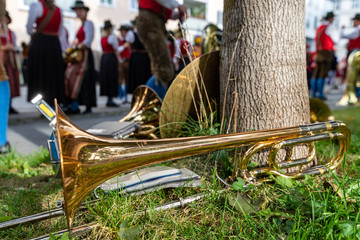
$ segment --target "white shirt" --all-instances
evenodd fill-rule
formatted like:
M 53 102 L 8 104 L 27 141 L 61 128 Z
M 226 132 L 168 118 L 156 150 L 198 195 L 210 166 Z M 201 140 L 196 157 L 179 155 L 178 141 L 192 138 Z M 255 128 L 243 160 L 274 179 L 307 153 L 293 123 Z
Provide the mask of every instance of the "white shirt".
M 36 20 L 42 16 L 44 11 L 41 2 L 37 1 L 39 2 L 35 2 L 31 3 L 29 10 L 28 20 L 26 26 L 27 34 L 32 35 L 36 32 L 35 27 Z M 62 51 L 64 52 L 68 46 L 68 44 L 66 38 L 66 32 L 64 28 L 63 27 L 63 15 L 61 9 L 60 10 L 61 18 L 60 27 L 58 33 L 60 43 Z
M 91 47 L 91 44 L 94 38 L 94 25 L 92 21 L 86 20 L 85 19 L 84 26 L 85 38 L 83 42 L 81 42 L 89 48 Z
M 326 29 L 325 33 L 329 36 L 330 36 L 332 40 L 334 43 L 338 42 L 340 38 L 339 33 L 332 22 L 330 25 L 330 22 L 326 21 L 323 23 L 329 26 Z
M 129 30 L 126 35 L 125 37 L 125 41 L 130 43 L 131 44 L 135 42 L 135 34 L 133 30 Z
M 116 50 L 117 49 L 119 44 L 117 43 L 119 43 L 117 37 L 113 34 L 109 35 L 109 36 L 107 40 L 108 44 L 110 44 L 113 48 L 114 49 Z
M 344 29 L 341 29 L 340 36 L 341 38 L 352 39 L 357 39 L 360 35 L 360 25 L 356 26 L 358 27 L 354 27 L 348 30 L 346 34 L 344 33 Z

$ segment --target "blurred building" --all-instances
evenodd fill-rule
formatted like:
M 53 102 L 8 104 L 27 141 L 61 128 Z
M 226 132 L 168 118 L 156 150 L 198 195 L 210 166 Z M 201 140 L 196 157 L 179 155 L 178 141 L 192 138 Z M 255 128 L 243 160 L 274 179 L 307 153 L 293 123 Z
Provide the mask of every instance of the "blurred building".
M 340 31 L 341 27 L 345 27 L 345 31 L 353 26 L 353 23 L 352 18 L 356 15 L 354 14 L 360 13 L 360 0 L 332 0 L 334 7 L 333 9 L 336 16 L 335 19 L 335 24 L 336 26 Z M 337 56 L 342 57 L 346 56 L 347 52 L 347 47 L 348 41 L 349 40 L 343 39 L 338 42 L 337 47 Z

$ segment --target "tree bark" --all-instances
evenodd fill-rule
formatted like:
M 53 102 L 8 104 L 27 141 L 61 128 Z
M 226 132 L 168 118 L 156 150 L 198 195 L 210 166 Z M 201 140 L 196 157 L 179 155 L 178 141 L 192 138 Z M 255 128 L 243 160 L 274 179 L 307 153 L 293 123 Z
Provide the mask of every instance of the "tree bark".
M 264 0 L 260 1 L 246 0 L 224 0 L 224 27 L 220 60 L 220 112 L 226 120 L 224 126 L 225 132 L 239 132 L 287 127 L 309 123 L 310 119 L 309 101 L 306 77 L 305 20 L 305 0 Z M 259 162 L 263 164 L 268 161 L 263 158 Z M 306 151 L 303 147 L 300 152 L 304 153 Z M 299 152 L 295 155 L 304 155 Z
M 5 14 L 6 5 L 6 1 L 4 0 L 0 0 L 0 19 L 3 19 L 3 17 Z

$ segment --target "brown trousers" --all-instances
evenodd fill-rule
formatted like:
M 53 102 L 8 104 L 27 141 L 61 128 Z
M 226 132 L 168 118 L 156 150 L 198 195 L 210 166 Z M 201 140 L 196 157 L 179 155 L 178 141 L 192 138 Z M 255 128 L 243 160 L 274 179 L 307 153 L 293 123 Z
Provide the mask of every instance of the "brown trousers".
M 119 85 L 123 84 L 127 85 L 128 84 L 129 74 L 129 60 L 125 60 L 124 62 L 119 63 L 119 79 L 118 83 Z
M 316 65 L 316 66 L 313 73 L 312 78 L 316 79 L 325 78 L 327 77 L 328 73 L 331 68 L 332 63 L 334 55 L 334 51 L 328 50 L 318 50 L 316 54 L 316 59 L 315 57 Z
M 151 11 L 143 9 L 139 9 L 139 14 L 136 20 L 137 33 L 142 43 L 148 52 L 151 62 L 151 68 L 152 72 L 155 76 L 157 81 L 160 81 L 164 86 L 171 82 L 174 76 L 174 71 L 171 59 L 167 41 L 167 32 L 165 26 L 166 21 L 159 15 Z

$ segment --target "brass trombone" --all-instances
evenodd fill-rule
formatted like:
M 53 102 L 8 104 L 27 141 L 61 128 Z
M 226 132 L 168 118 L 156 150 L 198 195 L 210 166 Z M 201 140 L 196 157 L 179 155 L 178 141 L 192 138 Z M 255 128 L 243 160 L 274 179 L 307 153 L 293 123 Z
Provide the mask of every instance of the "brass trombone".
M 55 101 L 56 111 L 56 125 L 55 132 L 61 164 L 64 193 L 64 209 L 66 216 L 69 230 L 71 230 L 74 217 L 78 208 L 87 195 L 103 182 L 119 174 L 150 165 L 210 152 L 223 149 L 252 145 L 240 162 L 238 174 L 248 183 L 255 183 L 269 180 L 269 175 L 278 175 L 289 178 L 300 178 L 307 174 L 320 174 L 334 169 L 340 164 L 349 145 L 350 139 L 350 132 L 344 123 L 337 121 L 276 129 L 238 133 L 219 135 L 167 139 L 145 140 L 117 140 L 95 136 L 86 132 L 78 127 L 66 116 Z M 331 140 L 336 138 L 339 142 L 339 149 L 335 157 L 325 165 L 312 167 L 304 170 L 300 167 L 296 172 L 285 173 L 280 169 L 307 164 L 315 158 L 315 151 L 314 142 L 319 141 Z M 285 146 L 292 146 L 306 143 L 309 147 L 309 155 L 302 159 L 289 159 L 283 162 L 276 161 L 277 152 Z M 269 166 L 249 171 L 247 166 L 252 156 L 258 151 L 270 147 Z

